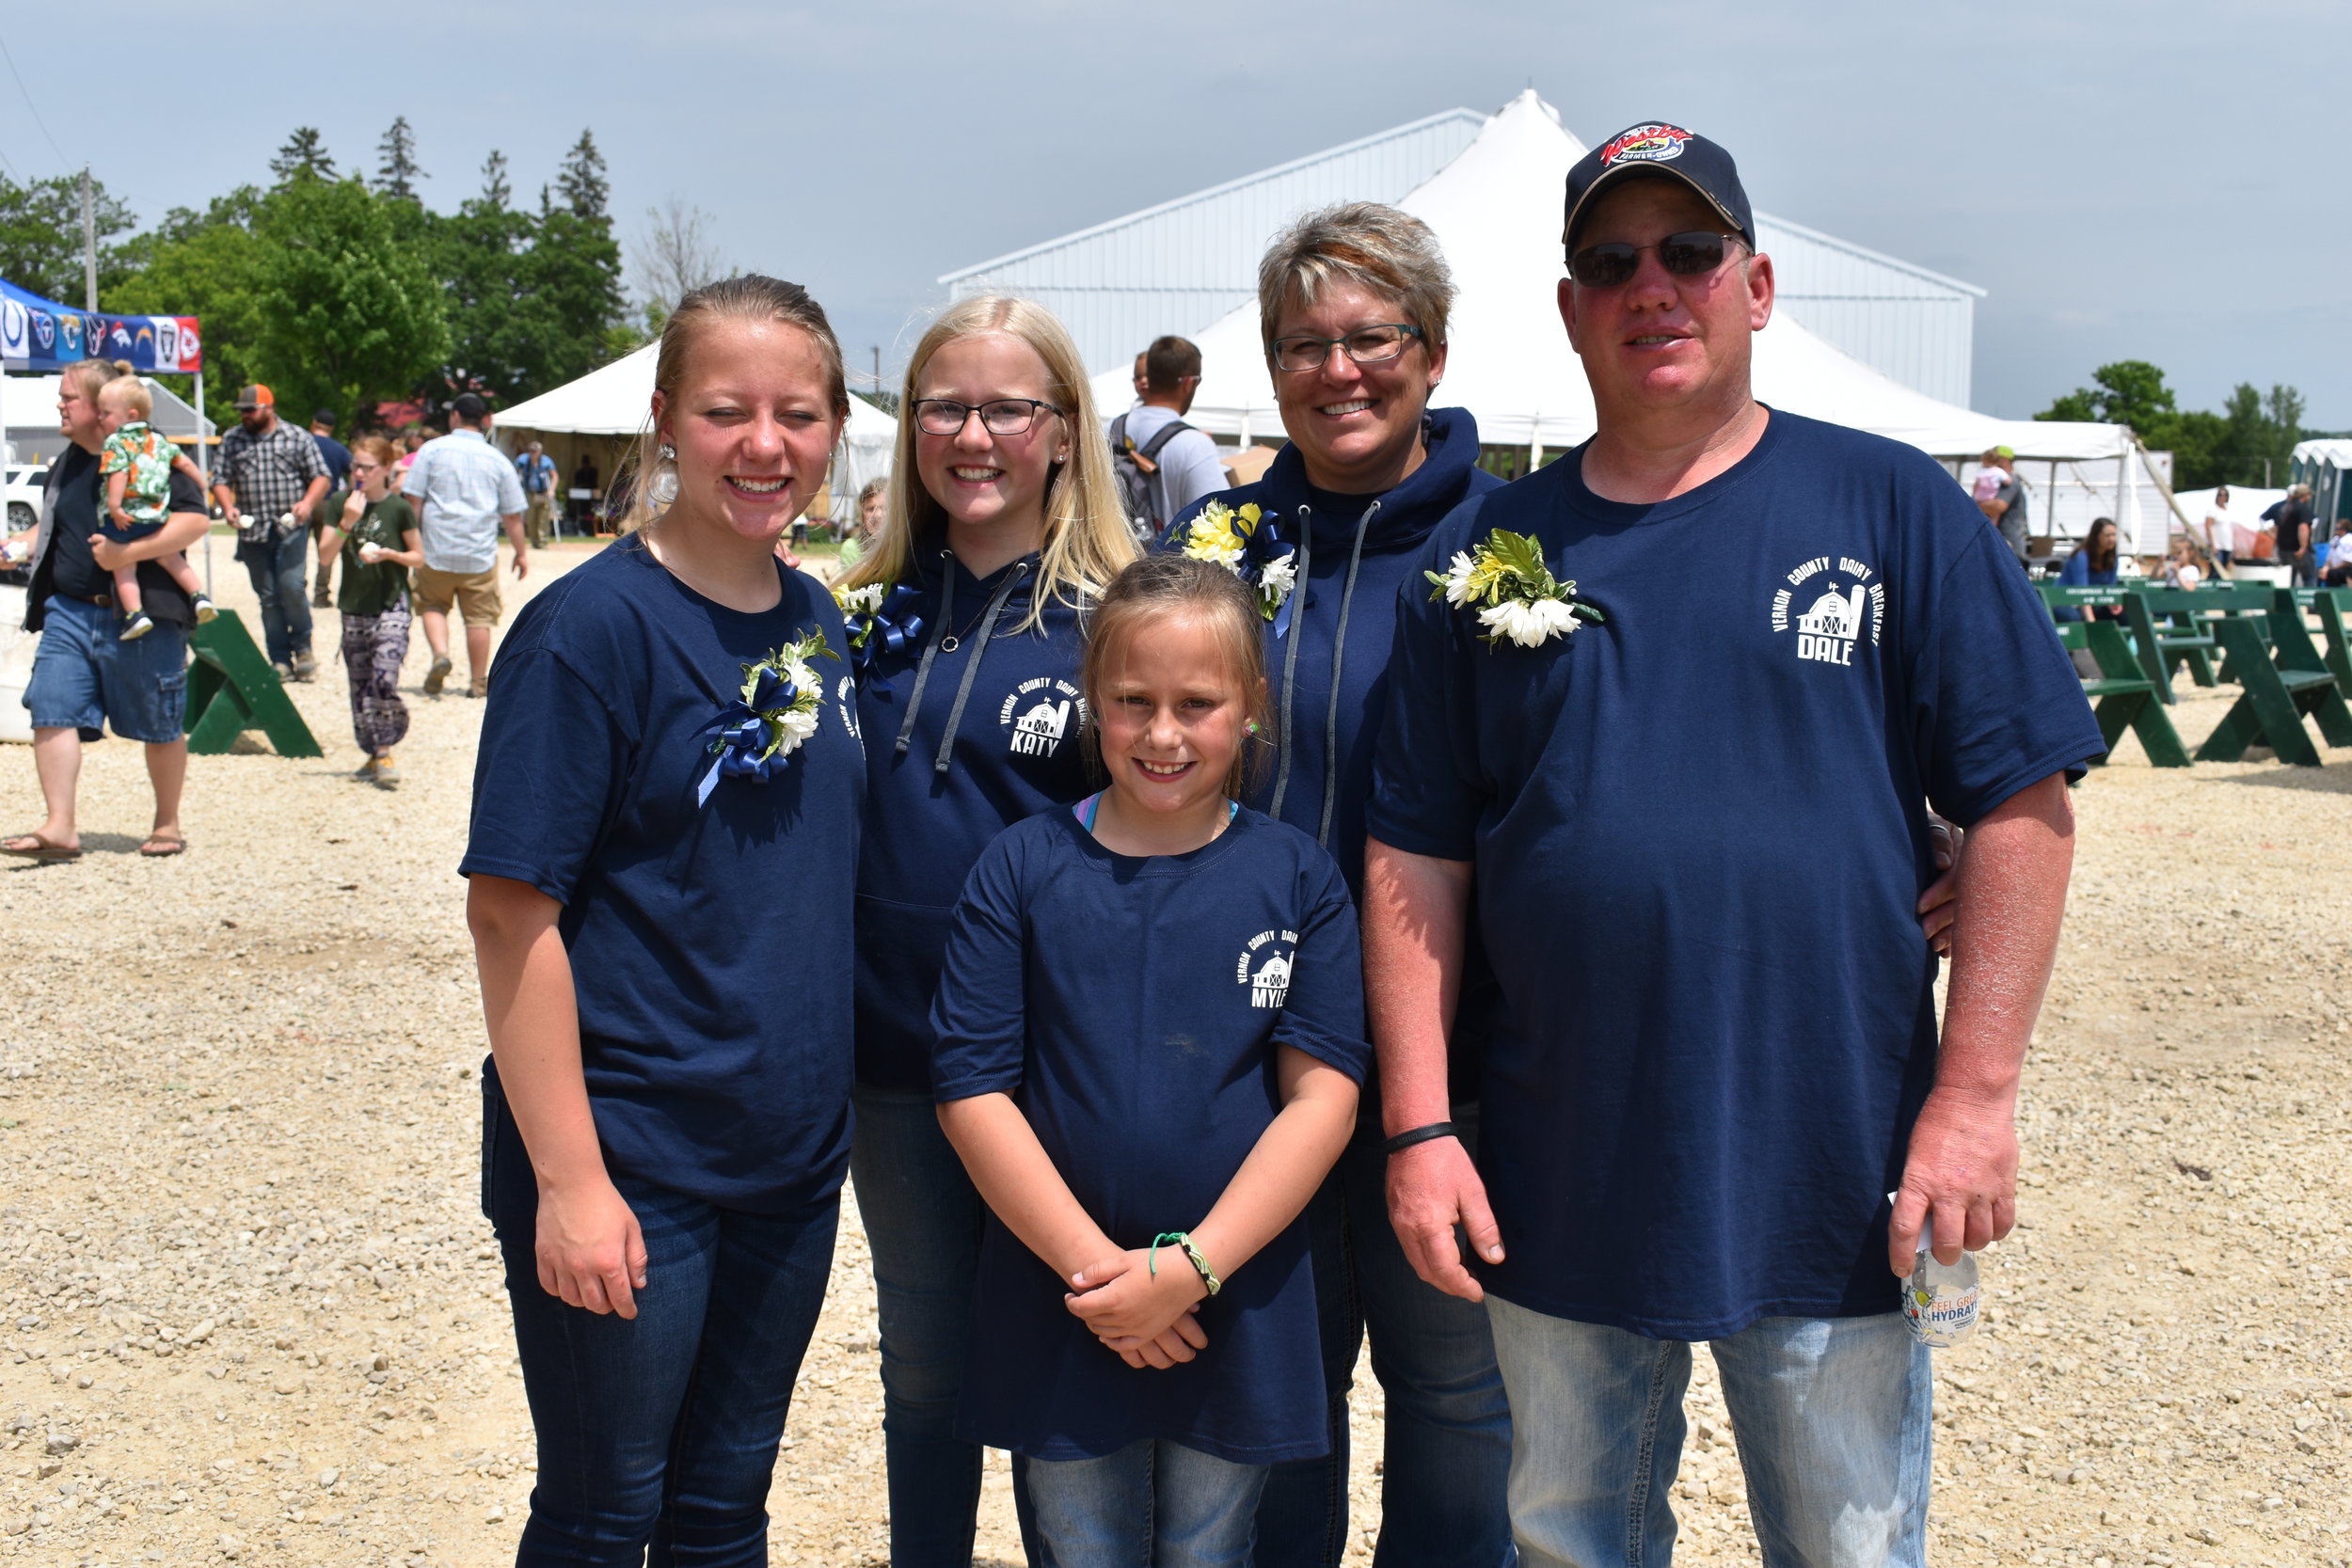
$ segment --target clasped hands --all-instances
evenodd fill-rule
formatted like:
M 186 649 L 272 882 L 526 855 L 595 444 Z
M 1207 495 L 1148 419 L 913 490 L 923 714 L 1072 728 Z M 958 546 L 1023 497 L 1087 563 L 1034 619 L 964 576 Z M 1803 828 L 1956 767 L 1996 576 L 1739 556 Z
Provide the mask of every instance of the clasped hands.
M 1193 1360 L 1208 1340 L 1197 1319 L 1198 1304 L 1207 1296 L 1206 1286 L 1180 1247 L 1161 1245 L 1155 1275 L 1146 1248 L 1112 1254 L 1069 1276 L 1073 1290 L 1065 1294 L 1065 1304 L 1104 1344 L 1131 1367 L 1165 1370 Z

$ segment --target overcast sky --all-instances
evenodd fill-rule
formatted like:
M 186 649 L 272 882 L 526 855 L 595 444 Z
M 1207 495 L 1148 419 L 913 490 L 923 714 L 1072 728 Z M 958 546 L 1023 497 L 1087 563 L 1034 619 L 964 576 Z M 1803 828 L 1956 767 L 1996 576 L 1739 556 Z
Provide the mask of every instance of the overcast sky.
M 517 194 L 532 196 L 584 123 L 608 153 L 623 235 L 672 195 L 708 211 L 730 261 L 809 283 L 861 364 L 868 343 L 908 344 L 943 272 L 1450 107 L 1492 110 L 1533 84 L 1587 144 L 1639 118 L 1676 119 L 1729 146 L 1758 207 L 1979 285 L 1973 401 L 1982 411 L 2023 418 L 2113 358 L 2156 361 L 2188 406 L 2217 406 L 2236 381 L 2301 387 L 2314 428 L 2352 429 L 2351 115 L 2335 82 L 2352 41 L 2352 6 L 2281 0 L 1774 6 L 1706 0 L 1607 8 L 1550 0 L 1118 6 L 1025 0 L 791 6 L 704 0 L 425 8 L 408 16 L 252 6 L 190 10 L 135 0 L 108 10 L 103 36 L 156 43 L 151 110 L 115 115 L 135 83 L 118 71 L 87 87 L 71 15 L 11 30 L 9 47 L 55 150 L 12 79 L 0 79 L 0 154 L 20 177 L 87 163 L 146 219 L 265 174 L 268 156 L 295 123 L 316 124 L 341 163 L 373 167 L 376 139 L 399 113 L 417 127 L 429 202 L 446 211 L 476 188 L 485 153 L 504 150 Z

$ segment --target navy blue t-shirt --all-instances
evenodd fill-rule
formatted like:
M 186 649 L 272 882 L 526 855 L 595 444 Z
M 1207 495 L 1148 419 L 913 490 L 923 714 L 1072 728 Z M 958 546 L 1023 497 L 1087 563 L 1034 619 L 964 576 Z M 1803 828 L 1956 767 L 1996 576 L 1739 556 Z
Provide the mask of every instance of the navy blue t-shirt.
M 1288 1044 L 1361 1081 L 1366 1066 L 1358 929 L 1345 884 L 1330 855 L 1299 832 L 1245 809 L 1213 843 L 1185 856 L 1132 858 L 1105 850 L 1066 808 L 1006 829 L 976 864 L 955 914 L 934 1009 L 933 1092 L 944 1102 L 998 1091 L 1013 1096 L 1078 1202 L 1120 1248 L 1148 1247 L 1158 1233 L 1189 1229 L 1206 1216 L 1279 1109 L 1275 1047 Z M 1326 1453 L 1328 1434 L 1305 1223 L 1295 1221 L 1199 1307 L 1209 1346 L 1195 1361 L 1168 1370 L 1130 1369 L 1066 1308 L 1066 1284 L 992 1215 L 983 1239 L 975 1296 L 974 1354 L 961 1389 L 957 1430 L 966 1438 L 1048 1460 L 1104 1456 L 1142 1438 L 1173 1440 L 1238 1464 L 1268 1464 Z M 1161 1265 L 1189 1266 L 1164 1248 Z
M 696 792 L 711 763 L 707 729 L 739 694 L 744 666 L 817 629 L 840 651 L 842 620 L 826 590 L 780 564 L 781 603 L 756 615 L 722 607 L 687 588 L 634 539 L 614 545 L 545 589 L 521 611 L 496 659 L 480 745 L 469 847 L 459 871 L 522 880 L 564 905 L 558 926 L 574 971 L 585 1081 L 608 1162 L 634 1176 L 729 1209 L 787 1212 L 832 1196 L 846 1170 L 851 1068 L 850 915 L 859 839 L 864 755 L 855 732 L 854 683 L 845 661 L 814 660 L 823 689 L 816 730 L 772 779 L 722 777 L 702 805 Z
M 1040 560 L 1031 554 L 981 580 L 938 551 L 911 577 L 923 630 L 897 654 L 880 652 L 857 699 L 868 760 L 865 833 L 857 888 L 855 995 L 858 1082 L 872 1087 L 921 1094 L 930 1088 L 930 1006 L 952 911 L 974 863 L 1004 828 L 1050 806 L 1073 803 L 1088 791 L 1080 735 L 1086 712 L 1077 683 L 1083 642 L 1077 609 L 1049 594 L 1038 626 L 1025 629 Z M 925 644 L 939 642 L 904 751 L 898 747 Z M 978 635 L 997 589 L 1007 589 L 992 637 Z M 952 717 L 956 727 L 944 771 L 937 763 Z M 954 575 L 943 616 L 943 571 Z
M 318 447 L 322 460 L 328 472 L 331 489 L 342 490 L 346 486 L 353 457 L 348 448 L 332 436 L 311 433 L 311 437 Z
M 1729 471 L 1682 497 L 1650 506 L 1604 501 L 1582 484 L 1580 453 L 1464 506 L 1432 539 L 1431 569 L 1501 528 L 1537 538 L 1550 568 L 1608 617 L 1534 649 L 1482 643 L 1473 615 L 1406 585 L 1371 810 L 1372 835 L 1407 852 L 1475 863 L 1474 897 L 1502 994 L 1486 1064 L 1480 1161 L 1508 1256 L 1484 1276 L 1500 1296 L 1534 1310 L 1665 1338 L 1717 1338 L 1770 1315 L 1852 1316 L 1894 1309 L 1883 1227 L 1911 1129 L 1936 1067 L 1935 962 L 1913 909 L 1933 873 L 1925 808 L 1968 825 L 2026 785 L 2083 766 L 2105 748 L 2042 603 L 1980 515 L 1932 460 L 1890 441 L 1773 410 L 1757 448 Z

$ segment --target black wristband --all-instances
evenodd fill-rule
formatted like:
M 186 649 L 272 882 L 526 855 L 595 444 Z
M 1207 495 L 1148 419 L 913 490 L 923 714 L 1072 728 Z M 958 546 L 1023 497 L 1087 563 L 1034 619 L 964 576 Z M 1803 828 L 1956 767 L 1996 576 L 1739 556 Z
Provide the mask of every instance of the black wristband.
M 1459 1136 L 1455 1126 L 1452 1121 L 1441 1121 L 1415 1128 L 1388 1138 L 1383 1145 L 1384 1155 L 1391 1156 L 1414 1146 L 1439 1138 Z

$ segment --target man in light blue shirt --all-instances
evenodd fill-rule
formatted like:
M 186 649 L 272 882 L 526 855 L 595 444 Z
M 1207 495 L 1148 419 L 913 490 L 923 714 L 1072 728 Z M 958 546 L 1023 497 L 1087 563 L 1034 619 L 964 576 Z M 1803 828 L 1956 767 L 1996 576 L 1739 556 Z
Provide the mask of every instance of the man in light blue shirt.
M 514 463 L 526 500 L 526 531 L 532 549 L 545 548 L 548 544 L 553 514 L 554 485 L 557 472 L 555 461 L 544 453 L 541 443 L 535 440 L 529 443 L 524 452 L 515 458 Z
M 451 408 L 452 434 L 428 442 L 419 451 L 401 489 L 417 510 L 425 565 L 413 575 L 412 596 L 433 657 L 424 684 L 426 694 L 438 696 L 451 672 L 447 616 L 453 602 L 464 615 L 469 658 L 469 696 L 485 696 L 492 630 L 502 612 L 496 574 L 498 534 L 502 526 L 514 547 L 513 574 L 519 582 L 527 574 L 527 545 L 523 531 L 524 496 L 516 467 L 486 441 L 489 418 L 485 400 L 470 392 L 459 395 Z

